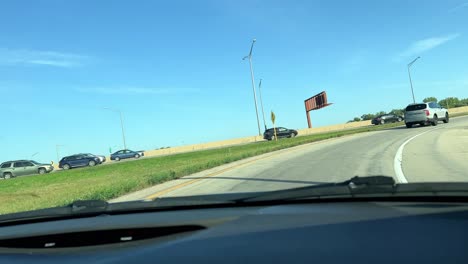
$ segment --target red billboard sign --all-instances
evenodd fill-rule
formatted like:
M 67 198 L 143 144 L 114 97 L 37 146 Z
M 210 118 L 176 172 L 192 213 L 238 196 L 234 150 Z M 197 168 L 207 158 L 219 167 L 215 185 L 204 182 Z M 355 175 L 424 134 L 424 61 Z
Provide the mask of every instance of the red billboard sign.
M 304 101 L 305 103 L 306 112 L 307 111 L 316 110 L 327 106 L 330 105 L 327 101 L 327 96 L 325 91 L 322 92 L 309 98 Z
M 312 126 L 309 113 L 310 111 L 320 109 L 327 106 L 331 105 L 331 103 L 328 103 L 327 98 L 326 92 L 324 91 L 320 93 L 313 96 L 309 98 L 304 101 L 308 123 L 308 127 L 311 128 Z

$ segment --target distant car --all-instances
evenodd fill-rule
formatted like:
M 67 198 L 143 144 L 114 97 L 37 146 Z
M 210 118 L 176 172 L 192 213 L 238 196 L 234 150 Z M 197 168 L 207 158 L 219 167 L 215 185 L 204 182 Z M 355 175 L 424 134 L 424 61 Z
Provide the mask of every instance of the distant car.
M 296 136 L 297 136 L 298 132 L 296 130 L 284 128 L 285 127 L 277 127 L 276 129 L 276 133 L 278 138 L 292 138 Z M 275 134 L 274 133 L 274 129 L 272 128 L 265 130 L 263 137 L 267 140 L 270 140 L 274 139 Z
M 68 156 L 61 159 L 59 163 L 59 168 L 66 170 L 73 168 L 88 166 L 94 166 L 101 163 L 100 159 L 97 157 L 93 155 L 85 154 L 77 154 L 69 156 Z
M 436 126 L 440 120 L 445 123 L 449 123 L 449 114 L 447 110 L 435 102 L 429 102 L 427 103 L 421 103 L 411 104 L 406 107 L 405 112 L 405 123 L 407 128 L 411 128 L 414 124 L 418 124 L 422 126 L 429 124 Z
M 39 163 L 35 161 L 31 160 L 18 160 L 14 161 L 9 161 L 5 162 L 0 165 L 0 176 L 5 179 L 8 179 L 14 177 L 35 174 L 43 174 L 51 172 L 55 168 L 51 164 Z
M 106 157 L 103 155 L 96 155 L 89 153 L 83 153 L 84 155 L 95 156 L 93 157 L 98 157 L 100 161 L 100 163 L 104 163 L 106 161 Z
M 130 150 L 126 149 L 128 150 L 120 150 L 112 154 L 111 153 L 110 159 L 112 160 L 119 161 L 122 159 L 135 158 L 137 159 L 144 155 L 144 153 Z
M 380 115 L 371 120 L 372 124 L 377 125 L 388 123 L 391 123 L 400 122 L 404 120 L 405 119 L 401 116 L 396 115 L 392 114 L 383 114 L 385 115 Z

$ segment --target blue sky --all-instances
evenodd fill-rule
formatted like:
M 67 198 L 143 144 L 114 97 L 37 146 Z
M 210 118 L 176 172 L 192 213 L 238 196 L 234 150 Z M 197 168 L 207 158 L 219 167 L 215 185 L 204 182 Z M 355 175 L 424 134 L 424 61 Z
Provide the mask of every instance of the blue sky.
M 416 100 L 432 95 L 442 99 L 449 96 L 468 97 L 468 4 L 466 0 L 432 1 L 202 1 L 29 1 L 3 1 L 0 5 L 0 86 L 1 98 L 0 161 L 33 157 L 40 161 L 55 160 L 57 143 L 61 155 L 85 152 L 105 154 L 122 146 L 119 118 L 117 113 L 102 109 L 108 107 L 123 111 L 128 147 L 132 149 L 150 149 L 256 135 L 257 128 L 248 62 L 241 59 L 248 53 L 252 39 L 257 38 L 253 54 L 253 62 L 257 85 L 261 78 L 264 105 L 267 116 L 272 109 L 276 114 L 278 125 L 293 128 L 305 128 L 307 124 L 303 100 L 325 89 L 332 106 L 312 113 L 312 124 L 318 126 L 341 123 L 366 113 L 405 107 L 411 100 L 406 64 L 417 56 L 421 56 L 412 69 Z

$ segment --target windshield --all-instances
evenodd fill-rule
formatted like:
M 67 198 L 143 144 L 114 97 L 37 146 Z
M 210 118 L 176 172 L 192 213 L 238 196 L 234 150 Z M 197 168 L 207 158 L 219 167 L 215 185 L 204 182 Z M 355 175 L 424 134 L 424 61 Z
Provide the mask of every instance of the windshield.
M 67 205 L 78 200 L 103 200 L 111 203 L 177 197 L 254 194 L 349 181 L 352 177 L 389 176 L 398 184 L 429 182 L 468 182 L 468 6 L 458 1 L 335 1 L 206 0 L 192 1 L 22 1 L 4 0 L 0 9 L 0 79 L 2 126 L 0 136 L 0 189 L 0 214 L 28 211 Z M 34 164 L 43 166 L 21 167 L 23 163 L 32 159 Z M 426 103 L 434 103 L 437 107 L 426 107 Z

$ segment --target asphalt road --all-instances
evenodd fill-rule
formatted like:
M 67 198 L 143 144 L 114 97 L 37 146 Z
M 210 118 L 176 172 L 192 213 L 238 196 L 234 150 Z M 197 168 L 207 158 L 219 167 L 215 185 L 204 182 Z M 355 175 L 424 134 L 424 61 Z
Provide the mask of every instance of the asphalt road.
M 120 201 L 140 199 L 153 199 L 157 197 L 185 196 L 220 193 L 228 193 L 275 190 L 315 184 L 343 181 L 355 176 L 366 176 L 379 175 L 392 176 L 399 182 L 438 181 L 468 181 L 468 116 L 451 119 L 449 124 L 439 122 L 438 126 L 415 127 L 411 129 L 401 127 L 380 131 L 354 135 L 300 146 L 255 157 L 229 164 L 163 184 L 119 198 L 113 201 Z

